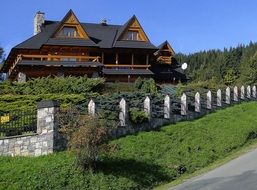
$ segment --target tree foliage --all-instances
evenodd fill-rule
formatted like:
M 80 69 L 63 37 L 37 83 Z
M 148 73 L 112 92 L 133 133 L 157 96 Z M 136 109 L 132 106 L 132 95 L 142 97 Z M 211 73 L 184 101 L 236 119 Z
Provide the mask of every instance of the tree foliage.
M 219 50 L 215 50 L 203 51 L 197 53 L 186 55 L 181 53 L 177 54 L 177 58 L 179 62 L 188 62 L 188 68 L 186 71 L 187 76 L 194 82 L 203 81 L 212 81 L 218 83 L 228 84 L 241 83 L 253 83 L 257 81 L 252 77 L 255 76 L 254 70 L 255 66 L 252 60 L 257 51 L 257 43 L 250 42 L 248 45 L 240 45 L 234 48 L 224 48 L 223 51 Z M 251 76 L 251 79 L 248 77 Z

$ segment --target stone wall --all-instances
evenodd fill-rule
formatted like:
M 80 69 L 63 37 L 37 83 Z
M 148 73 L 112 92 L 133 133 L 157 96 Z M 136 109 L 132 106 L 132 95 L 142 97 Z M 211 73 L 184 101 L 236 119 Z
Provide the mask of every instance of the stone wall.
M 37 133 L 30 135 L 13 137 L 9 137 L 0 139 L 0 155 L 19 156 L 35 156 L 46 155 L 52 152 L 61 148 L 62 144 L 60 141 L 60 136 L 57 129 L 58 125 L 56 117 L 56 113 L 59 109 L 59 103 L 55 101 L 43 101 L 38 103 L 37 114 Z

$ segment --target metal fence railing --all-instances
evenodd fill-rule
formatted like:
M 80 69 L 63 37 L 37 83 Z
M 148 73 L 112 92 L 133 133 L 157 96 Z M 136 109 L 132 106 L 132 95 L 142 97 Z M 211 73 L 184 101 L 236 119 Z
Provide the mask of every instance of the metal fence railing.
M 0 113 L 0 137 L 12 136 L 21 135 L 29 133 L 35 133 L 37 130 L 37 111 L 35 110 L 21 110 L 17 111 L 13 111 L 2 113 Z

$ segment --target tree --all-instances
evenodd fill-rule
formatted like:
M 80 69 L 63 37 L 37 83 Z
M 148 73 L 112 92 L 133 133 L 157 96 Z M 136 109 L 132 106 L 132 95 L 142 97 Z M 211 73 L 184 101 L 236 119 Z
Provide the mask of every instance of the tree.
M 4 51 L 2 47 L 0 47 L 0 70 L 2 68 L 4 60 Z M 2 82 L 3 81 L 5 77 L 3 76 L 5 76 L 3 72 L 2 74 L 0 71 L 0 82 Z
M 255 83 L 257 82 L 257 51 L 251 58 L 249 64 L 249 70 L 248 81 L 250 84 Z

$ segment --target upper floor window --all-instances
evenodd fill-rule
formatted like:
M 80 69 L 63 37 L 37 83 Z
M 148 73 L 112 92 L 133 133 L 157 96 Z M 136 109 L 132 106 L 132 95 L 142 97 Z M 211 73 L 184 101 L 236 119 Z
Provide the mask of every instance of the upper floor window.
M 65 28 L 64 26 L 60 32 L 59 31 L 58 37 L 69 37 L 73 38 L 80 37 L 79 33 L 78 32 L 76 27 L 71 27 L 65 26 Z
M 129 30 L 124 37 L 124 40 L 135 40 L 136 41 L 141 40 L 140 36 L 138 31 L 135 31 Z

